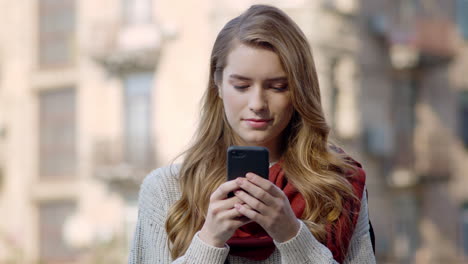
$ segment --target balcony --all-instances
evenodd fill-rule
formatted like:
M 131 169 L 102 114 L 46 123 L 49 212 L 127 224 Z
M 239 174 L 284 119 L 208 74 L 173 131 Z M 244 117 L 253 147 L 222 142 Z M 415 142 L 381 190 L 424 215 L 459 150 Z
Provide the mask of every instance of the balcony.
M 388 46 L 392 64 L 395 69 L 404 69 L 416 67 L 421 64 L 448 61 L 456 55 L 458 38 L 455 24 L 451 20 L 441 17 L 423 17 L 415 15 L 411 20 L 404 23 L 395 21 L 394 18 L 378 15 L 370 18 L 370 28 L 373 33 L 383 39 Z
M 439 18 L 420 18 L 415 23 L 414 37 L 411 44 L 413 46 L 423 55 L 441 57 L 449 58 L 455 56 L 456 52 L 457 35 L 455 24 L 447 19 Z
M 100 140 L 95 142 L 93 149 L 93 173 L 96 178 L 108 184 L 113 188 L 121 193 L 127 193 L 131 194 L 138 190 L 140 184 L 145 176 L 154 168 L 152 148 L 148 148 L 144 150 L 139 151 L 138 155 L 130 155 L 131 151 L 125 150 L 125 145 L 122 140 Z
M 166 35 L 157 24 L 153 23 L 138 24 L 132 25 L 120 25 L 120 23 L 97 23 L 90 37 L 88 49 L 93 59 L 97 62 L 105 67 L 110 73 L 122 73 L 132 71 L 151 71 L 155 69 Z

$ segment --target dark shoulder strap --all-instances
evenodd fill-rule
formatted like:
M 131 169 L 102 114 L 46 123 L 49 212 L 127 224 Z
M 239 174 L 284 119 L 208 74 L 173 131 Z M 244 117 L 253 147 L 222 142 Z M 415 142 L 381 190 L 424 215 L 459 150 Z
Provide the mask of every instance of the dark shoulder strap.
M 369 221 L 370 231 L 369 229 L 371 241 L 374 254 L 375 256 L 375 236 L 373 228 L 370 219 Z
M 375 256 L 375 235 L 373 227 L 369 216 L 369 229 L 371 241 L 374 254 Z M 366 188 L 366 192 L 367 200 L 368 202 L 369 196 Z

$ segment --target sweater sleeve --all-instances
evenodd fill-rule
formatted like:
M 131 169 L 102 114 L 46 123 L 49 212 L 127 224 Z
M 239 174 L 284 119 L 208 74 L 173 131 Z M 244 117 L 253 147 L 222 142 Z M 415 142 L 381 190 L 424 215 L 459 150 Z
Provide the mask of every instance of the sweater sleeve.
M 281 254 L 281 262 L 291 264 L 323 264 L 328 263 L 332 264 L 337 263 L 333 258 L 331 251 L 324 245 L 319 242 L 308 229 L 306 225 L 301 220 L 301 226 L 298 233 L 294 238 L 282 243 L 274 242 Z M 356 263 L 362 264 L 369 263 L 375 263 L 375 260 L 370 239 L 369 230 L 367 206 L 367 198 L 364 192 L 360 212 L 356 228 L 351 239 L 350 245 L 344 262 L 349 264 Z
M 206 263 L 221 264 L 225 263 L 225 261 L 229 253 L 229 247 L 230 246 L 226 245 L 222 248 L 214 247 L 203 242 L 198 236 L 199 232 L 197 232 L 194 237 L 191 243 L 184 256 L 177 259 L 173 264 L 177 264 L 188 263 L 192 264 L 199 263 Z
M 352 236 L 351 241 L 344 263 L 364 263 L 375 264 L 376 262 L 375 257 L 372 246 L 370 235 L 370 227 L 369 222 L 368 209 L 367 194 L 365 190 L 364 191 L 358 221 L 354 232 Z
M 204 263 L 223 264 L 229 252 L 227 245 L 223 248 L 217 248 L 206 244 L 198 237 L 198 233 L 195 235 L 186 253 L 174 261 L 172 261 L 168 245 L 168 240 L 165 228 L 165 223 L 168 210 L 170 206 L 170 195 L 178 193 L 176 181 L 172 178 L 168 178 L 167 172 L 170 170 L 158 169 L 148 175 L 143 182 L 140 188 L 138 207 L 138 217 L 132 245 L 130 251 L 128 264 L 151 264 L 155 263 L 166 264 L 175 264 Z
M 166 212 L 160 188 L 158 183 L 161 170 L 157 169 L 145 178 L 140 188 L 138 204 L 138 217 L 132 245 L 130 251 L 128 264 L 171 263 L 171 258 L 167 243 L 167 237 L 164 226 Z

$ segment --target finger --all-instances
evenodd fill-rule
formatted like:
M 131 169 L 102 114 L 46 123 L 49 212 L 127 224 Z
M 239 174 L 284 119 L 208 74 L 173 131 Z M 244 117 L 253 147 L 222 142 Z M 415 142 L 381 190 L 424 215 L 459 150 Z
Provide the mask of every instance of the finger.
M 220 216 L 220 218 L 228 220 L 235 219 L 239 219 L 237 218 L 243 217 L 243 214 L 238 211 L 235 207 L 232 208 L 223 212 Z
M 240 221 L 244 222 L 244 225 L 245 223 L 254 222 L 247 217 L 242 215 L 241 216 L 235 217 L 234 220 Z
M 242 217 L 234 219 L 235 220 L 232 220 L 235 226 L 235 230 L 236 229 L 246 224 L 254 222 L 254 221 L 244 216 L 242 216 Z
M 264 215 L 267 215 L 265 211 L 269 208 L 263 203 L 257 199 L 253 197 L 244 191 L 240 190 L 239 190 L 235 192 L 236 197 L 237 197 L 244 202 L 245 202 L 244 207 L 245 205 L 247 209 L 250 209 L 255 210 Z
M 256 185 L 267 192 L 271 195 L 275 197 L 280 197 L 283 195 L 283 191 L 274 184 L 268 180 L 253 173 L 247 173 L 246 176 L 247 180 L 252 183 Z
M 243 202 L 239 203 L 248 209 L 252 209 L 249 205 Z
M 238 178 L 237 181 L 239 185 L 239 187 L 249 193 L 249 194 L 262 202 L 267 205 L 273 205 L 274 203 L 274 197 L 263 189 L 248 180 L 244 178 Z
M 263 216 L 254 210 L 248 208 L 243 205 L 239 204 L 237 204 L 236 203 L 235 208 L 237 211 L 251 220 L 258 223 L 258 224 L 262 225 Z
M 210 201 L 221 200 L 226 198 L 228 193 L 236 190 L 239 188 L 238 183 L 237 185 L 236 180 L 233 180 L 222 183 L 215 191 L 214 191 L 210 197 Z
M 222 219 L 228 220 L 241 224 L 238 226 L 240 226 L 247 223 L 252 222 L 252 220 L 245 216 L 235 208 L 233 208 L 230 210 L 225 211 L 220 217 Z
M 215 201 L 212 201 L 210 206 L 213 213 L 216 214 L 226 210 L 232 209 L 236 203 L 245 203 L 238 197 L 235 196 L 227 199 Z
M 218 225 L 222 228 L 226 228 L 230 230 L 234 230 L 245 224 L 252 222 L 252 220 L 247 217 L 246 217 L 239 212 L 236 208 L 232 208 L 231 210 L 227 210 L 225 211 L 217 217 L 217 225 Z

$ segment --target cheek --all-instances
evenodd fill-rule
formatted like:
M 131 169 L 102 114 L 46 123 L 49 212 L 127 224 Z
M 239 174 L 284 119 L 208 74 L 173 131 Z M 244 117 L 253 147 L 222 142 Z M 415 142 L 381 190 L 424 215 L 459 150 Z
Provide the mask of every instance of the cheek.
M 287 120 L 288 122 L 291 118 L 294 110 L 294 108 L 290 99 L 288 98 L 281 98 L 281 100 L 278 100 L 276 105 L 278 106 L 277 109 L 278 111 L 282 113 L 281 115 L 283 120 Z
M 226 115 L 229 117 L 235 115 L 239 112 L 240 112 L 243 106 L 243 101 L 241 97 L 241 96 L 236 95 L 231 91 L 227 90 L 223 90 L 223 103 Z
M 284 112 L 283 121 L 286 125 L 287 124 L 289 123 L 293 115 L 294 111 L 294 109 L 292 105 L 290 105 L 286 107 L 285 108 Z

